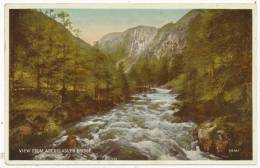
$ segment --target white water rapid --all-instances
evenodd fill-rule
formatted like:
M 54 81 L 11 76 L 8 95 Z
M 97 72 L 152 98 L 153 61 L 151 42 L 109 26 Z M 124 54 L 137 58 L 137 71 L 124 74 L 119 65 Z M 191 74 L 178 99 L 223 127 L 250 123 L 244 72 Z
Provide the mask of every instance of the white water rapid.
M 216 159 L 214 156 L 200 151 L 198 147 L 196 139 L 193 136 L 192 132 L 196 125 L 194 122 L 188 122 L 174 123 L 173 113 L 177 112 L 173 108 L 173 104 L 176 100 L 176 95 L 172 94 L 168 89 L 155 88 L 152 92 L 137 94 L 133 96 L 131 101 L 117 106 L 109 112 L 101 116 L 91 116 L 84 119 L 68 129 L 73 131 L 73 132 L 76 137 L 80 149 L 83 149 L 83 152 L 71 154 L 65 154 L 61 152 L 52 153 L 44 152 L 35 156 L 34 159 L 50 159 L 61 160 L 65 159 L 88 160 L 101 160 L 106 159 L 110 160 L 114 159 L 123 160 L 185 160 L 189 159 L 193 160 Z M 51 147 L 57 147 L 67 139 L 68 130 L 65 130 L 56 138 Z

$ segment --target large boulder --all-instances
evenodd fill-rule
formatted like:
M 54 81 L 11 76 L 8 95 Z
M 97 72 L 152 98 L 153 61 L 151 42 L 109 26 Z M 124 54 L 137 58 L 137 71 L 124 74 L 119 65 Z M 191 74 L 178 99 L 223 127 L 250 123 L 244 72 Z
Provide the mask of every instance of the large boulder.
M 198 129 L 198 136 L 200 149 L 207 152 L 213 152 L 214 150 L 214 145 L 212 136 L 212 132 L 215 130 L 216 126 L 215 124 L 210 122 L 206 122 L 206 123 L 201 124 Z
M 200 149 L 203 151 L 212 153 L 224 159 L 252 159 L 252 143 L 251 134 L 250 130 L 251 130 L 250 124 L 245 121 L 242 127 L 241 122 L 239 119 L 235 119 L 231 116 L 226 116 L 222 117 L 219 117 L 213 120 L 204 122 L 199 125 L 197 129 L 197 135 Z

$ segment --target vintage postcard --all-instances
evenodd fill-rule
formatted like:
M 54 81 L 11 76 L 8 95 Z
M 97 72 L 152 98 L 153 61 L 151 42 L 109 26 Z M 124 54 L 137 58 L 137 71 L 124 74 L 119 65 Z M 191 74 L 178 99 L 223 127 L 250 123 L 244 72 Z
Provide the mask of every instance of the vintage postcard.
M 249 164 L 255 163 L 255 88 L 254 77 L 255 67 L 254 63 L 255 49 L 255 6 L 250 4 L 78 4 L 6 4 L 5 38 L 8 87 L 6 105 L 7 138 L 6 145 L 6 161 L 10 164 L 114 164 Z

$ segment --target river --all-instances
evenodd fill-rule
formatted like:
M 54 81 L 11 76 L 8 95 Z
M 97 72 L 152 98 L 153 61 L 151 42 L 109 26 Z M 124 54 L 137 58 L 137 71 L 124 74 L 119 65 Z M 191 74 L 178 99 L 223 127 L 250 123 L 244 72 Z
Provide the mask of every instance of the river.
M 38 160 L 49 159 L 61 160 L 65 159 L 88 160 L 112 160 L 116 159 L 121 160 L 198 160 L 217 159 L 217 158 L 209 154 L 200 151 L 197 142 L 192 133 L 194 128 L 196 127 L 196 124 L 192 122 L 187 122 L 175 123 L 173 119 L 173 115 L 178 109 L 173 110 L 173 104 L 176 100 L 176 95 L 171 93 L 169 89 L 156 88 L 151 92 L 133 95 L 131 101 L 123 104 L 119 105 L 102 116 L 92 116 L 85 118 L 71 127 L 65 130 L 56 138 L 51 146 L 55 148 L 67 140 L 68 132 L 73 132 L 79 145 L 79 148 L 84 152 L 77 152 L 72 154 L 68 154 L 60 152 L 53 153 L 49 152 L 44 152 L 35 156 L 34 159 Z

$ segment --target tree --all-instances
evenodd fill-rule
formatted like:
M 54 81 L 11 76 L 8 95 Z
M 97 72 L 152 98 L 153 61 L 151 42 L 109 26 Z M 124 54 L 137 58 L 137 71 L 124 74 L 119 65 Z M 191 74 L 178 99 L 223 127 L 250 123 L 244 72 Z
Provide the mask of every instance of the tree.
M 161 85 L 167 83 L 169 80 L 169 58 L 166 56 L 162 56 L 164 57 L 161 57 L 159 61 L 160 61 L 160 65 L 159 72 L 160 75 L 158 77 L 158 81 L 159 85 Z
M 127 97 L 129 96 L 129 87 L 127 75 L 125 73 L 125 69 L 123 63 L 120 63 L 118 67 L 119 82 L 120 82 L 122 92 L 126 98 Z
M 169 59 L 169 80 L 176 79 L 179 75 L 183 73 L 183 69 L 184 65 L 183 59 L 184 55 L 180 54 L 178 54 L 173 56 L 171 57 L 173 58 Z
M 62 66 L 61 67 L 60 66 L 62 75 L 61 78 L 62 88 L 60 92 L 62 97 L 62 102 L 63 104 L 65 100 L 66 88 L 66 82 L 70 81 L 69 80 L 69 75 L 65 72 L 70 68 L 68 65 L 70 59 L 69 56 L 69 52 L 71 52 L 71 48 L 70 47 L 72 43 L 71 40 L 67 39 L 66 38 L 66 37 L 61 34 L 60 33 L 61 37 L 61 41 L 60 45 L 61 55 Z M 61 23 L 66 29 L 70 29 L 71 27 L 71 22 L 69 18 L 69 14 L 67 12 L 63 11 L 57 14 L 58 18 Z

